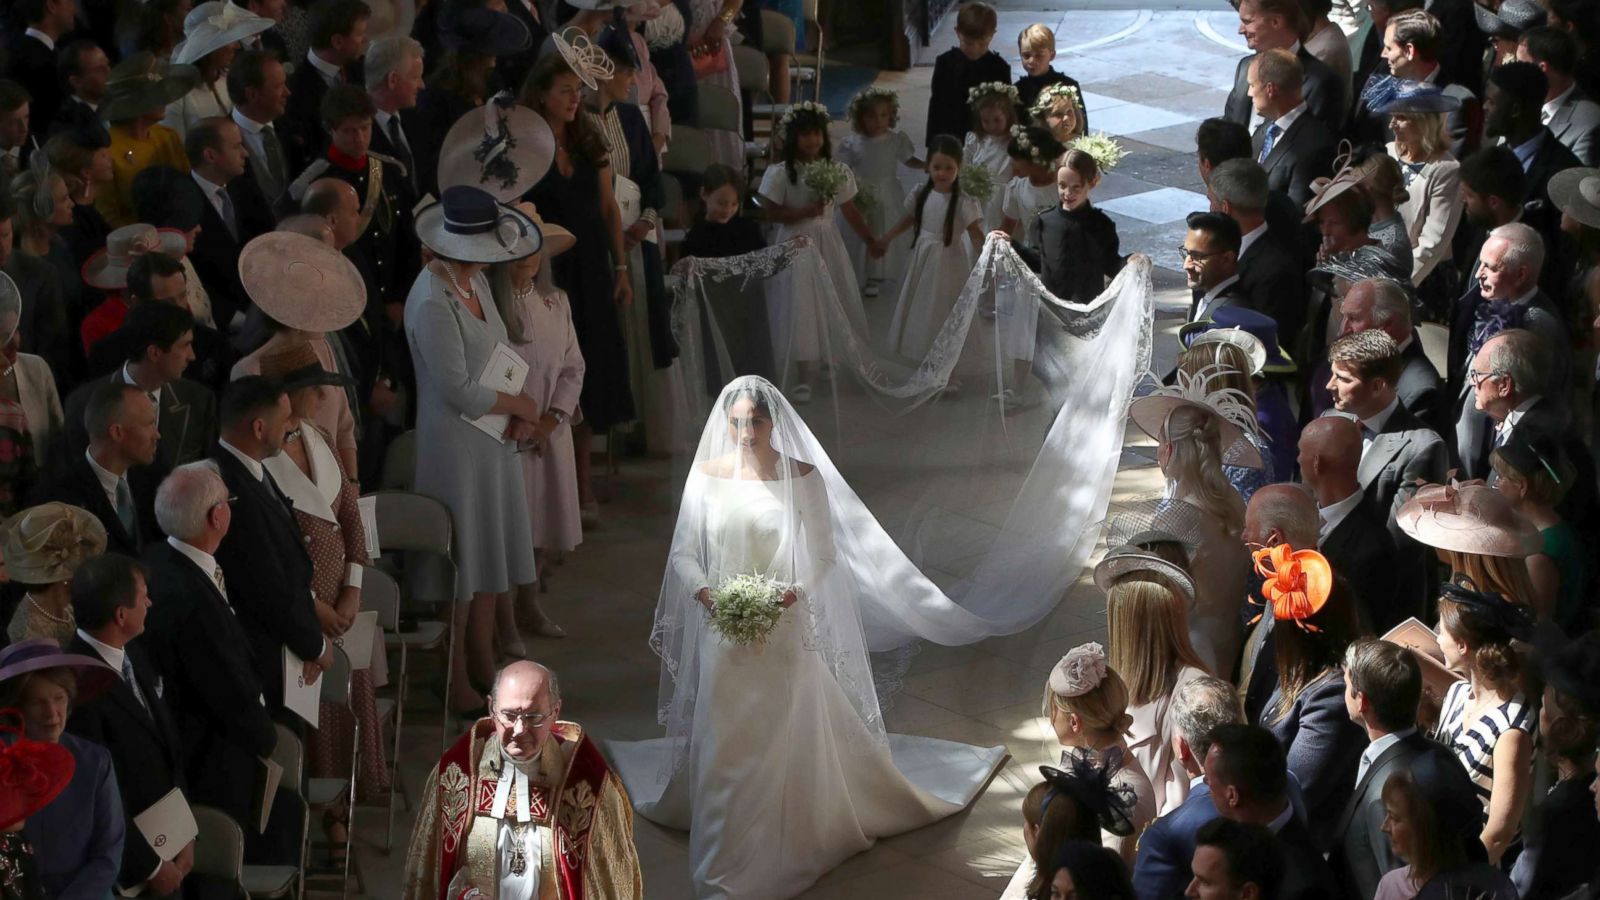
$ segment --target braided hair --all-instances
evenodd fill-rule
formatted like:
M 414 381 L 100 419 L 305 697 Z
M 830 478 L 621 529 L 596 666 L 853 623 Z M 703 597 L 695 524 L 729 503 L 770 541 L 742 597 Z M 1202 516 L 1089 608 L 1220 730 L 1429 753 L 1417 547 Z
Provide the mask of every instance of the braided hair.
M 948 135 L 936 135 L 929 144 L 928 159 L 930 163 L 934 156 L 939 155 L 951 158 L 960 166 L 963 160 L 962 145 L 955 137 Z M 956 212 L 961 198 L 961 188 L 959 177 L 953 184 L 947 205 L 943 230 L 943 246 L 949 247 L 954 237 Z M 918 190 L 914 210 L 914 231 L 913 246 L 920 235 L 924 209 L 928 198 L 933 191 L 933 181 L 931 175 Z

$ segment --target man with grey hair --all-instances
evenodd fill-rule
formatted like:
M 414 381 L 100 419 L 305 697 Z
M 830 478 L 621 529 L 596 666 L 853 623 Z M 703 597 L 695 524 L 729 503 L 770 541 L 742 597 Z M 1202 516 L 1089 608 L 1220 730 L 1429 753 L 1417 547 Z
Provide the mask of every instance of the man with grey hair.
M 471 900 L 475 898 L 557 897 L 561 900 L 636 900 L 643 896 L 639 861 L 633 841 L 632 808 L 620 778 L 612 772 L 594 741 L 575 723 L 560 720 L 560 686 L 553 670 L 533 661 L 517 661 L 501 669 L 493 682 L 489 712 L 447 750 L 426 781 L 403 880 L 403 900 Z M 485 803 L 469 803 L 467 798 L 484 798 Z
M 419 93 L 423 87 L 424 51 L 422 44 L 407 36 L 395 35 L 378 39 L 370 44 L 364 61 L 366 86 L 375 108 L 371 149 L 378 153 L 396 158 L 403 164 L 413 197 L 421 197 L 420 185 L 427 185 L 428 192 L 436 194 L 435 182 L 438 148 L 444 135 L 433 136 L 423 141 L 430 159 L 424 176 L 419 171 L 417 158 L 407 133 L 420 134 L 410 112 L 415 109 Z
M 1547 381 L 1540 391 L 1565 410 L 1572 382 L 1570 338 L 1558 304 L 1538 286 L 1545 255 L 1544 241 L 1535 229 L 1517 221 L 1492 230 L 1479 253 L 1478 284 L 1457 301 L 1451 315 L 1447 383 L 1454 429 L 1454 462 L 1471 478 L 1487 477 L 1487 459 L 1493 438 L 1490 419 L 1474 401 L 1475 387 L 1468 373 L 1486 341 L 1508 328 L 1527 329 L 1543 339 L 1549 362 Z
M 1207 187 L 1211 211 L 1226 214 L 1238 223 L 1241 236 L 1237 267 L 1240 287 L 1247 297 L 1246 306 L 1276 319 L 1281 342 L 1294 345 L 1306 313 L 1307 297 L 1303 270 L 1283 247 L 1295 245 L 1295 236 L 1270 234 L 1265 214 L 1268 201 L 1267 175 L 1259 164 L 1250 159 L 1231 159 L 1214 166 Z
M 1399 345 L 1401 356 L 1401 371 L 1395 386 L 1401 402 L 1414 416 L 1430 424 L 1438 421 L 1441 402 L 1442 381 L 1438 372 L 1428 358 L 1412 324 L 1410 298 L 1400 283 L 1384 278 L 1372 278 L 1355 282 L 1340 302 L 1341 336 L 1376 328 L 1386 333 Z M 1332 405 L 1325 386 L 1329 376 L 1328 364 L 1324 361 L 1311 386 L 1314 403 L 1313 415 L 1319 415 Z
M 1181 897 L 1192 876 L 1190 869 L 1196 834 L 1204 824 L 1219 817 L 1203 777 L 1203 762 L 1211 744 L 1211 736 L 1218 726 L 1243 723 L 1244 717 L 1233 687 L 1223 680 L 1210 676 L 1203 676 L 1179 685 L 1173 693 L 1167 715 L 1175 761 L 1181 764 L 1189 780 L 1189 791 L 1185 801 L 1153 822 L 1141 836 L 1132 876 L 1137 897 Z
M 1514 434 L 1526 437 L 1543 437 L 1559 443 L 1568 429 L 1570 412 L 1565 403 L 1547 394 L 1552 381 L 1552 355 L 1545 340 L 1528 329 L 1512 328 L 1503 331 L 1486 341 L 1473 360 L 1467 374 L 1473 393 L 1473 407 L 1493 423 L 1491 439 L 1479 455 L 1468 457 L 1464 451 L 1462 461 L 1470 477 L 1492 478 L 1488 457 L 1491 451 L 1509 442 Z
M 143 556 L 151 605 L 144 641 L 164 680 L 163 696 L 176 718 L 186 755 L 187 801 L 221 808 L 240 823 L 254 823 L 258 759 L 271 756 L 278 735 L 265 703 L 263 686 L 252 660 L 252 644 L 231 604 L 221 568 L 213 556 L 232 523 L 231 497 L 214 461 L 204 460 L 177 467 L 160 485 L 155 499 L 156 520 L 168 538 L 147 547 Z M 246 859 L 265 864 L 292 864 L 298 861 L 298 808 L 292 794 L 279 792 L 265 834 L 246 826 Z

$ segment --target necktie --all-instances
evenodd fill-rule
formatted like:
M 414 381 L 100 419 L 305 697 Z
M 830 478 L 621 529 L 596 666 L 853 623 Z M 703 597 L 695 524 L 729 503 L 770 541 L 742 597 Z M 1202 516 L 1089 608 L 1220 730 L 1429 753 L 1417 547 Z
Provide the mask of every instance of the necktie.
M 1275 122 L 1268 124 L 1261 150 L 1258 157 L 1258 163 L 1263 164 L 1270 154 L 1275 144 L 1277 138 L 1282 132 L 1282 130 Z
M 1367 422 L 1358 420 L 1358 424 L 1362 430 L 1363 440 L 1369 442 L 1375 439 L 1377 432 Z
M 224 188 L 218 188 L 215 195 L 217 199 L 221 216 L 232 237 L 237 241 L 239 237 L 238 223 L 231 199 Z
M 130 658 L 125 654 L 122 662 L 121 675 L 123 679 L 140 705 L 148 712 L 149 705 L 141 690 L 135 677 Z
M 389 136 L 393 151 L 403 164 L 406 170 L 408 182 L 415 188 L 417 175 L 412 154 L 401 127 L 400 119 L 398 114 L 390 115 L 389 128 Z
M 286 165 L 281 144 L 272 125 L 268 124 L 262 128 L 261 133 L 264 154 L 266 158 L 268 171 L 272 184 L 265 186 L 269 201 L 276 200 L 286 185 Z
M 214 567 L 212 574 L 212 579 L 218 590 L 226 596 L 226 587 L 222 568 L 219 565 Z
M 126 533 L 134 535 L 136 523 L 134 505 L 131 491 L 126 478 L 119 478 L 116 484 L 115 494 L 116 502 L 116 513 Z

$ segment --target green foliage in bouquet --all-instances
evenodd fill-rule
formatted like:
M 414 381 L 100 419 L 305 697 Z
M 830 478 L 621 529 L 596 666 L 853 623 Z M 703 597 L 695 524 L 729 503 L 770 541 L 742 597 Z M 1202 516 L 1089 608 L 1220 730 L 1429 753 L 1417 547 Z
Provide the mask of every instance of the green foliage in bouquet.
M 869 182 L 863 182 L 858 185 L 857 192 L 853 200 L 854 204 L 863 217 L 871 217 L 880 205 L 880 199 L 876 186 Z
M 849 168 L 842 163 L 831 159 L 825 159 L 804 165 L 801 170 L 801 181 L 814 192 L 823 203 L 832 203 L 850 179 Z
M 783 612 L 781 601 L 786 586 L 759 574 L 741 574 L 726 579 L 712 590 L 711 627 L 729 643 L 746 646 L 764 643 L 777 624 Z
M 986 166 L 975 164 L 966 164 L 961 167 L 958 178 L 961 193 L 974 199 L 981 205 L 987 204 L 993 195 L 995 188 L 993 173 Z

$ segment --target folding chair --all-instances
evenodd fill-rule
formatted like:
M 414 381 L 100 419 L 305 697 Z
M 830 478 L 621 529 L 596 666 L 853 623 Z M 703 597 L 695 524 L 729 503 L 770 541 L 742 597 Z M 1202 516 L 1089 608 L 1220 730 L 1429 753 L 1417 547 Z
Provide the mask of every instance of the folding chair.
M 807 52 L 795 53 L 791 70 L 791 79 L 802 84 L 808 81 L 812 84 L 812 99 L 819 103 L 821 99 L 821 85 L 824 62 L 824 35 L 821 25 L 819 7 L 820 0 L 803 0 L 804 25 L 807 38 Z M 800 95 L 797 90 L 791 93 L 791 99 L 798 99 Z
M 710 144 L 705 132 L 695 126 L 675 125 L 662 162 L 663 171 L 670 174 L 691 176 L 697 184 L 711 160 Z
M 386 449 L 380 481 L 382 489 L 410 490 L 414 487 L 416 463 L 416 430 L 407 430 L 395 438 Z
M 445 621 L 419 621 L 415 629 L 386 635 L 387 647 L 403 646 L 409 652 L 445 649 L 445 702 L 441 718 L 441 750 L 449 744 L 451 717 L 448 709 L 455 647 L 450 633 L 457 614 L 465 615 L 465 605 L 456 603 L 456 567 L 453 560 L 453 526 L 449 508 L 436 499 L 412 492 L 385 490 L 368 495 L 375 498 L 379 552 L 385 557 L 383 568 L 396 575 L 400 585 L 403 605 L 412 609 L 424 605 L 448 612 Z M 403 706 L 410 695 L 409 672 L 399 686 L 399 702 Z M 389 555 L 396 552 L 404 555 L 399 567 L 394 566 Z
M 295 889 L 299 871 L 293 866 L 248 866 L 243 863 L 244 837 L 242 827 L 227 812 L 204 805 L 194 805 L 191 810 L 198 827 L 192 873 L 232 884 L 242 895 L 252 898 L 273 898 L 289 896 Z
M 242 883 L 246 892 L 253 898 L 279 897 L 292 895 L 303 898 L 305 894 L 306 845 L 309 839 L 309 812 L 303 804 L 302 788 L 303 770 L 303 745 L 298 737 L 283 724 L 275 724 L 278 739 L 270 758 L 282 768 L 279 790 L 289 790 L 301 803 L 302 816 L 300 841 L 301 849 L 299 866 L 243 866 Z M 288 883 L 279 887 L 278 878 L 285 873 L 289 874 Z M 282 802 L 282 797 L 273 802 Z
M 741 133 L 740 120 L 741 113 L 739 99 L 732 91 L 716 85 L 701 83 L 697 85 L 698 105 L 698 117 L 695 125 L 703 130 L 717 130 Z M 676 128 L 673 133 L 676 139 Z
M 336 777 L 328 778 L 311 777 L 306 780 L 304 796 L 309 811 L 327 813 L 336 811 L 342 807 L 347 811 L 344 847 L 344 862 L 341 874 L 341 896 L 347 896 L 352 862 L 355 807 L 354 802 L 357 789 L 357 776 L 360 770 L 361 723 L 353 708 L 351 690 L 353 674 L 349 659 L 343 649 L 336 646 L 333 650 L 333 665 L 321 675 L 321 703 L 343 708 L 352 721 L 351 773 L 349 778 Z M 358 889 L 364 893 L 364 880 L 357 865 L 356 874 Z
M 755 128 L 756 123 L 765 122 L 767 126 L 764 133 L 770 138 L 771 129 L 776 117 L 789 107 L 773 105 L 770 92 L 771 76 L 768 56 L 755 48 L 745 45 L 733 47 L 733 63 L 736 69 L 742 93 L 751 99 L 752 121 L 752 134 L 756 139 L 745 142 L 746 176 L 751 174 L 750 168 L 754 160 L 765 157 L 768 153 L 770 141 L 763 141 Z
M 403 722 L 403 704 L 393 699 L 383 697 L 376 700 L 377 717 L 380 727 L 389 722 L 392 730 L 392 749 L 385 765 L 390 777 L 390 789 L 387 801 L 387 819 L 383 849 L 385 856 L 392 851 L 396 794 L 400 795 L 409 810 L 409 799 L 400 775 L 401 747 L 401 730 Z M 362 609 L 377 612 L 377 624 L 384 634 L 387 647 L 387 636 L 399 634 L 400 589 L 389 573 L 368 565 L 363 572 Z M 405 642 L 395 641 L 400 657 L 399 678 L 402 684 L 408 676 L 408 654 Z

